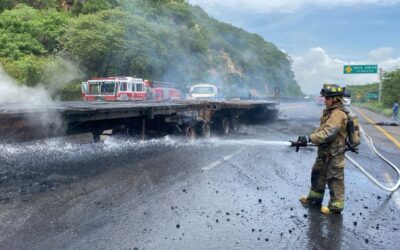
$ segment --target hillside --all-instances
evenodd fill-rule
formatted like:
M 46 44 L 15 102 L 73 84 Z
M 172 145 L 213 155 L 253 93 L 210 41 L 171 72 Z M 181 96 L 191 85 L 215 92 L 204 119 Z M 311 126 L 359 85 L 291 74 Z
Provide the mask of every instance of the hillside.
M 294 79 L 290 58 L 273 44 L 266 41 L 260 36 L 218 21 L 207 15 L 201 8 L 190 5 L 182 0 L 40 0 L 36 1 L 24 0 L 3 0 L 0 4 L 0 63 L 5 71 L 24 85 L 33 86 L 40 83 L 50 88 L 62 89 L 67 83 L 70 88 L 79 88 L 79 82 L 90 77 L 118 75 L 130 75 L 144 78 L 177 83 L 181 89 L 195 82 L 210 82 L 219 85 L 227 96 L 247 96 L 249 91 L 263 95 L 279 86 L 283 96 L 301 96 L 301 89 Z

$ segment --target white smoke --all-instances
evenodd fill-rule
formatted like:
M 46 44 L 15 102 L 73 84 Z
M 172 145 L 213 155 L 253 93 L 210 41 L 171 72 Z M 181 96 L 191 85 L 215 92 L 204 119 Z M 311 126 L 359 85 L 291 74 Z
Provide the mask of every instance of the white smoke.
M 17 103 L 23 106 L 43 106 L 47 105 L 53 101 L 50 96 L 42 86 L 40 86 L 33 88 L 25 86 L 17 85 L 19 84 L 0 68 L 0 104 L 11 103 Z
M 57 92 L 65 87 L 69 83 L 74 82 L 78 82 L 85 77 L 84 73 L 77 67 L 77 63 L 67 58 L 60 56 L 53 56 L 47 63 L 43 70 L 41 81 L 46 88 L 52 90 Z
M 60 115 L 54 108 L 54 104 L 48 92 L 41 86 L 33 87 L 21 86 L 7 74 L 6 74 L 0 66 L 0 112 L 10 112 L 10 111 L 21 114 L 20 119 L 29 121 L 28 125 L 24 123 L 23 124 L 16 122 L 16 124 L 11 123 L 5 119 L 0 121 L 0 127 L 4 130 L 0 132 L 0 139 L 4 138 L 20 140 L 28 140 L 36 138 L 40 138 L 54 135 L 58 135 L 64 131 L 63 123 Z M 25 131 L 21 133 L 17 133 L 10 135 L 3 133 L 10 133 L 4 131 Z

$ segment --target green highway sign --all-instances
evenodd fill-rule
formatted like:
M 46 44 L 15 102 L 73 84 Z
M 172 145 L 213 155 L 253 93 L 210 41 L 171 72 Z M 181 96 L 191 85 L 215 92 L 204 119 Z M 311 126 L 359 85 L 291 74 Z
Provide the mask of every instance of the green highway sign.
M 344 65 L 343 73 L 346 74 L 354 74 L 371 73 L 377 73 L 378 71 L 378 65 Z
M 367 99 L 373 99 L 377 100 L 379 96 L 379 93 L 377 92 L 368 92 L 366 95 Z

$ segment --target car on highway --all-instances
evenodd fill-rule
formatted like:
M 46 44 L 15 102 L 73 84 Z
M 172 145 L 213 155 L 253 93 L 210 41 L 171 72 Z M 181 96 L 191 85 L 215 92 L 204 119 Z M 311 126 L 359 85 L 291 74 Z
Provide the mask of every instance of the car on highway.
M 316 104 L 319 106 L 325 105 L 325 98 L 322 96 L 317 96 L 316 99 Z

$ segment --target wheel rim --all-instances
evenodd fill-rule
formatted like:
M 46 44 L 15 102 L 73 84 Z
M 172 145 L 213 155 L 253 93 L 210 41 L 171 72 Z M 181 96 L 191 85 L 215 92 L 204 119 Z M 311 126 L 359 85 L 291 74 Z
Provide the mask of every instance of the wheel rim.
M 186 129 L 186 138 L 190 140 L 194 140 L 196 136 L 195 130 L 192 126 L 188 126 Z
M 229 132 L 230 127 L 229 126 L 229 120 L 226 118 L 224 118 L 222 122 L 222 131 L 224 135 L 227 135 Z
M 209 124 L 204 124 L 202 127 L 202 133 L 203 137 L 208 139 L 210 137 L 211 133 L 211 129 Z

